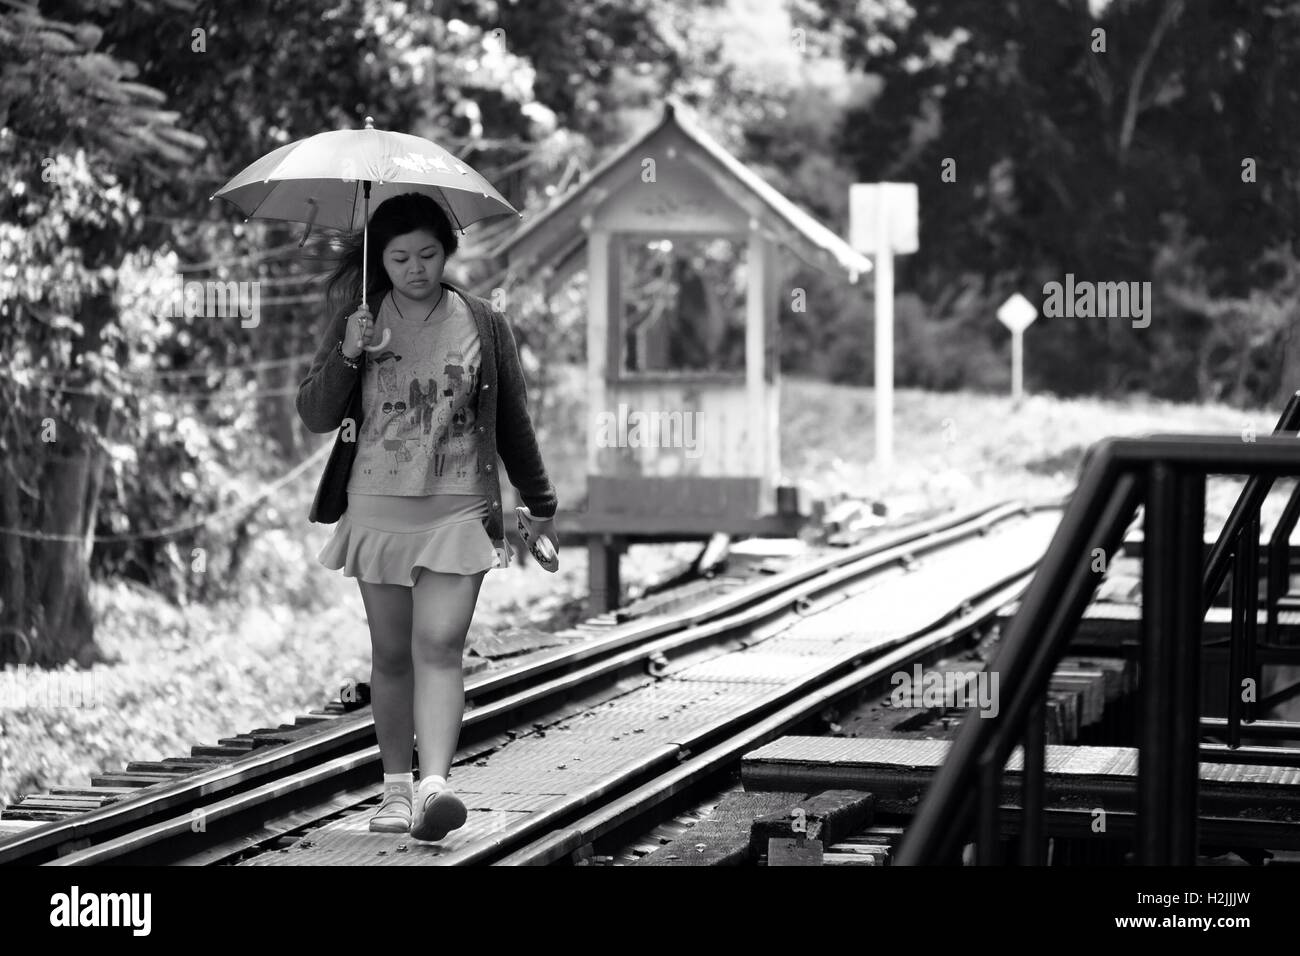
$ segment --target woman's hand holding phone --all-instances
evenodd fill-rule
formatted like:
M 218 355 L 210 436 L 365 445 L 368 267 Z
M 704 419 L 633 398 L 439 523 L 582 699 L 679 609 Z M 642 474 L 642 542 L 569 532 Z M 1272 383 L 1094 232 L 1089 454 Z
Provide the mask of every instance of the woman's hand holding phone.
M 540 518 L 532 515 L 526 506 L 520 506 L 516 508 L 519 533 L 533 556 L 544 569 L 551 572 L 557 571 L 559 565 L 558 552 L 559 542 L 555 531 L 553 518 Z

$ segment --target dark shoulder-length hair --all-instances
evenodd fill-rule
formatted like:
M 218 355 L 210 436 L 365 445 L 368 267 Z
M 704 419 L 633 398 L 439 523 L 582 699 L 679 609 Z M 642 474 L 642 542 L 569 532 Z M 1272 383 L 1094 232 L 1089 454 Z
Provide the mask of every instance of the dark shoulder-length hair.
M 372 314 L 378 312 L 378 303 L 393 288 L 382 262 L 383 251 L 393 238 L 421 229 L 430 229 L 442 246 L 446 259 L 450 260 L 458 249 L 458 238 L 447 215 L 439 204 L 429 196 L 417 193 L 406 193 L 385 199 L 374 211 L 369 222 L 368 300 Z M 364 237 L 361 231 L 345 235 L 334 242 L 342 249 L 337 262 L 326 283 L 326 306 L 331 317 L 346 309 L 349 313 L 360 307 Z

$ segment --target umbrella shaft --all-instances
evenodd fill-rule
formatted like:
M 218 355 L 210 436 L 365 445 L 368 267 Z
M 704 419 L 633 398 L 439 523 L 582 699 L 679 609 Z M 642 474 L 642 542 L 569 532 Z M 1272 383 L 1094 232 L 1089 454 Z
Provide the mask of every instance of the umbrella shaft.
M 368 210 L 371 187 L 371 183 L 367 180 L 363 184 L 364 207 L 363 214 L 363 281 L 362 286 L 363 302 L 368 307 L 368 225 L 369 215 Z

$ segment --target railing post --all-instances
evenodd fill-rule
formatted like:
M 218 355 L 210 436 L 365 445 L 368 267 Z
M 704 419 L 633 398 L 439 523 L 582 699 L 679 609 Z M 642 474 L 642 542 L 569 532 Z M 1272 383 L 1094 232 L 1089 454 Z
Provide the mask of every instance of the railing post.
M 1269 542 L 1267 571 L 1266 626 L 1265 641 L 1269 644 L 1279 644 L 1278 602 L 1288 592 L 1290 583 L 1290 538 L 1300 516 L 1300 480 L 1293 488 Z
M 1046 716 L 1044 700 L 1038 695 L 1029 709 L 1023 745 L 1023 757 L 1021 801 L 1020 863 L 1027 866 L 1043 866 L 1046 861 L 1046 843 L 1044 837 L 1045 776 Z
M 1158 461 L 1150 466 L 1145 513 L 1141 668 L 1139 701 L 1138 862 L 1144 865 L 1189 865 L 1194 862 L 1197 840 L 1199 677 L 1202 623 L 1202 564 L 1205 475 L 1190 468 L 1177 468 Z
M 1300 481 L 1297 481 L 1277 523 L 1269 540 L 1268 589 L 1264 602 L 1265 619 L 1264 630 L 1264 640 L 1266 644 L 1278 644 L 1278 604 L 1291 586 L 1291 532 L 1295 531 L 1296 519 L 1300 517 Z
M 1257 647 L 1259 584 L 1259 539 L 1261 522 L 1260 513 L 1256 512 L 1250 524 L 1243 534 L 1249 537 L 1248 547 L 1251 570 L 1250 577 L 1250 585 L 1247 591 L 1247 603 L 1244 663 L 1246 674 L 1252 681 L 1253 689 L 1251 700 L 1245 702 L 1243 716 L 1246 721 L 1254 721 L 1257 716 L 1257 702 L 1259 698 L 1260 682 L 1257 665 Z M 1238 687 L 1239 697 L 1242 689 Z
M 1001 782 L 1004 762 L 995 745 L 984 757 L 979 764 L 979 797 L 976 832 L 976 852 L 975 861 L 978 866 L 999 865 L 1000 832 Z
M 1175 578 L 1179 587 L 1174 596 L 1178 613 L 1177 626 L 1173 633 L 1175 659 L 1172 665 L 1175 692 L 1170 720 L 1171 730 L 1166 742 L 1172 751 L 1173 798 L 1168 806 L 1170 864 L 1177 865 L 1194 865 L 1198 847 L 1200 673 L 1202 662 L 1202 639 L 1204 615 L 1200 557 L 1204 541 L 1206 477 L 1202 472 L 1179 469 L 1175 519 L 1180 548 L 1176 553 L 1181 559 Z M 1258 509 L 1252 519 L 1258 521 Z
M 1258 550 L 1259 518 L 1256 514 L 1244 524 L 1233 558 L 1232 573 L 1229 660 L 1227 679 L 1228 745 L 1234 749 L 1240 746 L 1242 714 L 1253 718 L 1253 708 L 1246 710 L 1246 703 L 1243 699 L 1243 679 L 1249 677 L 1254 678 L 1254 650 L 1257 628 L 1258 584 Z

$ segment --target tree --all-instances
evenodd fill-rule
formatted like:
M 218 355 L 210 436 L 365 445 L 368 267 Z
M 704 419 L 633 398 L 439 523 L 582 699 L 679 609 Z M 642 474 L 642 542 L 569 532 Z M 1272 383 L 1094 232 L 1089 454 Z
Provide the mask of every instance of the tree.
M 1163 283 L 1174 274 L 1156 267 L 1181 241 L 1197 251 L 1195 286 L 1212 299 L 1234 299 L 1283 279 L 1266 265 L 1265 254 L 1295 240 L 1300 166 L 1300 89 L 1290 82 L 1300 53 L 1300 3 L 1258 4 L 1235 0 L 1188 4 L 1178 0 L 1120 0 L 1096 6 L 1081 0 L 1048 0 L 1032 4 L 919 0 L 866 5 L 828 4 L 827 16 L 853 26 L 845 57 L 880 83 L 849 112 L 839 142 L 860 180 L 905 179 L 920 184 L 921 246 L 913 275 L 917 290 L 932 305 L 968 270 L 981 276 L 985 289 L 974 310 L 939 316 L 966 340 L 1003 336 L 988 317 L 1009 291 L 1033 291 L 1068 272 L 1084 280 L 1152 281 L 1157 312 L 1149 329 L 1133 330 L 1125 320 L 1041 319 L 1026 335 L 1031 383 L 1068 392 L 1142 390 L 1189 399 L 1208 336 L 1222 336 L 1205 313 L 1187 312 L 1188 296 Z M 1246 341 L 1276 364 L 1284 346 L 1283 330 L 1253 316 Z M 1251 398 L 1268 398 L 1264 377 L 1254 384 Z M 946 160 L 955 164 L 956 182 L 941 178 Z
M 91 568 L 164 584 L 171 576 L 179 599 L 192 581 L 202 591 L 215 577 L 189 575 L 189 552 L 224 545 L 233 569 L 257 511 L 240 505 L 261 471 L 284 468 L 269 452 L 295 452 L 300 434 L 291 395 L 303 370 L 292 359 L 312 350 L 321 331 L 319 268 L 297 249 L 298 227 L 244 225 L 210 194 L 238 170 L 275 147 L 325 129 L 355 126 L 369 113 L 382 125 L 432 136 L 490 173 L 500 164 L 506 192 L 521 205 L 553 166 L 525 175 L 535 125 L 531 90 L 519 80 L 534 66 L 565 116 L 597 130 L 604 117 L 587 109 L 585 97 L 603 91 L 601 70 L 575 76 L 568 30 L 578 25 L 594 64 L 645 57 L 644 20 L 603 2 L 576 5 L 564 14 L 486 4 L 412 3 L 400 18 L 376 0 L 333 0 L 248 8 L 226 17 L 190 0 L 66 0 L 35 6 L 7 1 L 0 9 L 0 169 L 14 188 L 0 206 L 0 346 L 13 362 L 0 372 L 0 441 L 8 476 L 0 490 L 0 659 L 55 663 L 95 656 L 88 590 Z M 265 283 L 272 291 L 257 327 L 167 316 L 151 296 L 179 271 L 185 277 Z M 217 526 L 205 520 L 223 509 L 234 517 Z
M 0 512 L 5 547 L 0 552 L 0 615 L 6 660 L 19 655 L 41 662 L 87 657 L 94 626 L 87 592 L 89 537 L 105 459 L 98 435 L 111 429 L 112 408 L 104 387 L 119 345 L 109 333 L 112 312 L 110 271 L 119 258 L 139 201 L 122 186 L 114 170 L 137 163 L 160 174 L 185 162 L 202 141 L 175 126 L 176 113 L 161 109 L 162 93 L 136 81 L 134 66 L 97 49 L 103 32 L 92 24 L 48 17 L 31 6 L 15 5 L 0 12 L 0 175 L 13 187 L 3 205 L 0 234 L 5 269 L 0 273 L 0 348 L 15 359 L 9 375 L 0 378 L 0 446 L 6 469 Z

